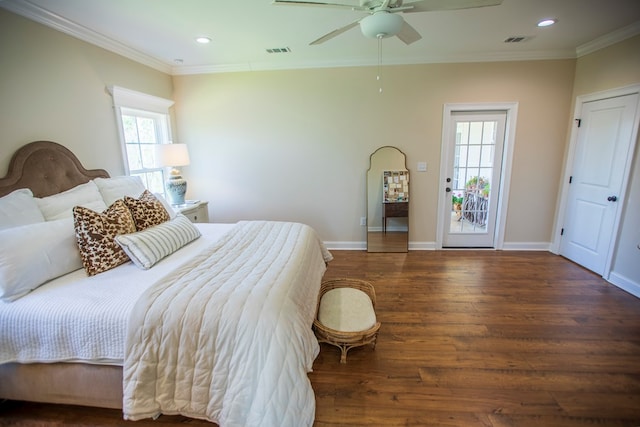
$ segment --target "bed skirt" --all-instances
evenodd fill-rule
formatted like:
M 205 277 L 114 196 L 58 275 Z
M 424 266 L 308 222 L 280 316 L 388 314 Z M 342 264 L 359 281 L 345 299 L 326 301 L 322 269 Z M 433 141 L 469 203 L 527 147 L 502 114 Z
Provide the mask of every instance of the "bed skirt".
M 122 409 L 122 392 L 123 371 L 121 366 L 98 365 L 79 363 L 52 363 L 48 364 L 38 363 L 31 364 L 8 363 L 0 365 L 0 399 L 66 404 L 108 408 Z

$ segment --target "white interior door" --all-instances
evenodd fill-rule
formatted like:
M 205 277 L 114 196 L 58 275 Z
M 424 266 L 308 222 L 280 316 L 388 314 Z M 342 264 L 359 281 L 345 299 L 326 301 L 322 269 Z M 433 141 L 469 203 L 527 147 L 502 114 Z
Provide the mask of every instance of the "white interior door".
M 608 259 L 613 236 L 615 232 L 616 220 L 622 196 L 621 192 L 625 178 L 626 164 L 633 142 L 632 138 L 638 95 L 634 94 L 583 103 L 568 196 L 560 249 L 560 254 L 597 273 L 602 275 Z
M 446 179 L 447 200 L 444 204 L 442 247 L 481 247 L 494 248 L 498 200 L 500 192 L 503 152 L 507 112 L 452 112 L 448 148 L 449 152 Z

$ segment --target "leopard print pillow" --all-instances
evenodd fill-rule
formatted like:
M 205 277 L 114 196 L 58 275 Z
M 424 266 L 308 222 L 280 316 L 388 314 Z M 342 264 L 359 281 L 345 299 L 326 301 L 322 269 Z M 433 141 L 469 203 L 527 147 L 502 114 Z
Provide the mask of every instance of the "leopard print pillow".
M 138 199 L 128 196 L 124 196 L 124 202 L 131 212 L 134 220 L 137 231 L 141 231 L 150 227 L 160 224 L 169 220 L 171 217 L 161 202 L 152 193 L 147 190 L 146 189 Z
M 135 224 L 131 213 L 122 200 L 117 200 L 108 209 L 101 213 L 79 206 L 73 207 L 74 227 L 83 266 L 88 275 L 92 276 L 110 269 L 129 261 L 129 258 L 120 246 L 114 240 L 116 235 L 136 232 Z

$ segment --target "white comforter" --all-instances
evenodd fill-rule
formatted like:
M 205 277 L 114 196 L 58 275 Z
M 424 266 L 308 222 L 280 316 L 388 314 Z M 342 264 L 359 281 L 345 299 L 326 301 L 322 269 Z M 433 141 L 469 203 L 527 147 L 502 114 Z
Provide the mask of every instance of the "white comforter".
M 240 224 L 210 248 L 144 293 L 135 306 L 130 320 L 124 369 L 124 414 L 127 419 L 139 419 L 165 413 L 208 419 L 224 427 L 239 426 L 303 427 L 313 425 L 315 409 L 314 393 L 307 375 L 320 348 L 311 330 L 321 278 L 331 257 L 310 227 L 295 223 L 265 222 L 247 222 Z
M 233 228 L 235 224 L 208 224 L 194 224 L 200 229 L 202 236 L 147 270 L 141 270 L 132 263 L 128 263 L 98 275 L 88 277 L 83 268 L 44 284 L 29 294 L 11 303 L 0 302 L 0 363 L 15 362 L 25 363 L 44 362 L 78 362 L 117 365 L 123 364 L 127 324 L 133 306 L 140 295 L 150 286 L 211 245 L 225 233 Z

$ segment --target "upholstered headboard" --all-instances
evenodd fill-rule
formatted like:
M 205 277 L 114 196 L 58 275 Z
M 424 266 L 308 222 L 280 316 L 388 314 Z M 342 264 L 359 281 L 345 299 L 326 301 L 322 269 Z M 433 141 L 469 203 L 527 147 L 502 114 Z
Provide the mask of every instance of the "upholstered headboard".
M 109 178 L 109 174 L 105 170 L 99 169 L 89 170 L 85 169 L 75 155 L 67 148 L 57 143 L 48 141 L 36 141 L 23 146 L 15 152 L 10 162 L 6 177 L 0 179 L 0 197 L 20 188 L 27 188 L 31 189 L 35 197 L 43 197 L 59 193 L 99 177 Z

